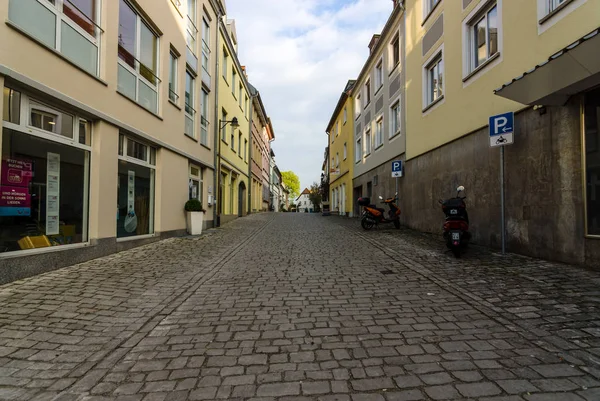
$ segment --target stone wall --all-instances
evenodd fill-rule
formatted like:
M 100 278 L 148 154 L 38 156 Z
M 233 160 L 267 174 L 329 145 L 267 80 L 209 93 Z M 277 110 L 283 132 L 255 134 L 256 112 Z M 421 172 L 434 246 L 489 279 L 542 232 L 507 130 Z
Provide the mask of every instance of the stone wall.
M 574 98 L 565 107 L 547 107 L 545 111 L 528 109 L 515 115 L 515 144 L 505 147 L 507 251 L 541 258 L 581 264 L 599 265 L 600 240 L 584 239 L 584 212 L 582 183 L 580 98 Z M 467 202 L 474 243 L 500 249 L 500 148 L 490 148 L 488 127 L 480 130 L 428 153 L 408 161 L 405 170 L 405 177 L 401 179 L 400 202 L 403 224 L 422 231 L 440 233 L 444 217 L 437 199 L 454 196 L 456 187 L 463 184 L 466 188 Z

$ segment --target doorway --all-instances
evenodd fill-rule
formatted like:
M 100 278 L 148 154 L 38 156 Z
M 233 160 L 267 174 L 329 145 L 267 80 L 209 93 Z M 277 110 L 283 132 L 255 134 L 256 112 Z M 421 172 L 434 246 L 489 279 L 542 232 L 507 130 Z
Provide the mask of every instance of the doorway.
M 238 217 L 241 217 L 246 215 L 246 204 L 245 200 L 246 196 L 246 189 L 245 182 L 241 181 L 238 188 Z

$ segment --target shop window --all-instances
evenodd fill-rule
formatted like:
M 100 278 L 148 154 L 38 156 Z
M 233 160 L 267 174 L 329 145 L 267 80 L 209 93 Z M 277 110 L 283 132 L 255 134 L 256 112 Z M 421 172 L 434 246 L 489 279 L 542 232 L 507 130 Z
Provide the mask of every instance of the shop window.
M 194 165 L 190 165 L 189 170 L 190 170 L 189 175 L 189 199 L 199 199 L 202 203 L 203 197 L 203 172 L 201 168 Z
M 121 134 L 119 149 L 118 184 L 117 211 L 117 238 L 124 238 L 150 234 L 154 234 L 155 158 L 155 149 L 147 145 Z
M 587 235 L 600 236 L 600 89 L 587 93 L 585 97 L 585 109 L 584 113 L 585 129 L 585 177 L 586 185 L 585 189 L 586 195 Z
M 11 123 L 18 124 L 20 123 L 20 110 L 21 96 L 20 92 L 18 92 L 9 88 L 5 87 L 3 90 L 3 120 Z
M 87 242 L 88 191 L 90 151 L 3 127 L 2 136 L 2 161 L 0 167 L 0 252 L 8 252 L 39 248 L 69 245 Z

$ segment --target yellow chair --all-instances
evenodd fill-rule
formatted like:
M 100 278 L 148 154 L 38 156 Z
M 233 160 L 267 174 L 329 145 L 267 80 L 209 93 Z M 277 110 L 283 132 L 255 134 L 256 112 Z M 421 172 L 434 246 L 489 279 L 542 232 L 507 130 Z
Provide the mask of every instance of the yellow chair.
M 44 234 L 39 236 L 27 236 L 22 238 L 17 242 L 22 250 L 48 247 L 52 246 L 49 240 Z

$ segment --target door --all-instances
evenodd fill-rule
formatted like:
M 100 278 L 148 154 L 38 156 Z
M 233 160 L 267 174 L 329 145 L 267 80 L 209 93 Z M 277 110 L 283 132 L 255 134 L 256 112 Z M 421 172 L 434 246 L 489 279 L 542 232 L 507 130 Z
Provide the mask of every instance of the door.
M 353 202 L 354 206 L 354 215 L 356 216 L 360 216 L 360 205 L 358 205 L 357 199 L 361 197 L 362 197 L 362 186 L 358 187 L 355 187 L 354 190 Z
M 238 194 L 238 217 L 241 217 L 246 215 L 246 204 L 245 200 L 246 196 L 246 188 L 244 183 L 243 181 L 239 183 Z
M 341 213 L 344 217 L 346 214 L 346 193 L 345 184 L 342 184 L 341 191 Z

